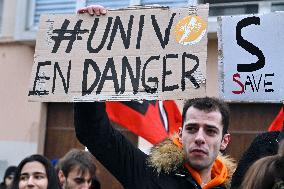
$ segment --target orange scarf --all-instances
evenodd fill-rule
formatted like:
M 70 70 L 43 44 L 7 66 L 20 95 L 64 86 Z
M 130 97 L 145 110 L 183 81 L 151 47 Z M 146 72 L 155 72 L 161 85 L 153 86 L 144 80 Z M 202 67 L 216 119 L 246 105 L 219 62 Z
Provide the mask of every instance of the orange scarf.
M 228 176 L 228 172 L 227 168 L 220 159 L 221 158 L 217 157 L 213 165 L 211 172 L 211 177 L 212 179 L 201 188 L 204 189 L 209 189 L 213 187 L 218 186 L 224 183 Z M 190 164 L 185 163 L 185 165 L 184 165 L 191 174 L 192 176 L 201 187 L 202 180 L 200 174 L 195 170 L 188 165 Z M 173 138 L 173 142 L 178 148 L 182 149 L 182 145 L 178 139 L 179 138 L 175 138 L 174 140 Z

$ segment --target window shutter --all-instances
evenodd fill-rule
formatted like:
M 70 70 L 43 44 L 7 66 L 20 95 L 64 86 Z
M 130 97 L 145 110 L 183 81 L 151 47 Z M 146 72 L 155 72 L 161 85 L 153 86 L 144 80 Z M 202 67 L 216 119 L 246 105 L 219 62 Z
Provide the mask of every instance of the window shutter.
M 187 6 L 188 2 L 188 0 L 141 0 L 141 5 L 145 5 L 158 4 L 163 6 L 178 7 Z
M 113 9 L 117 8 L 121 8 L 129 6 L 130 2 L 130 0 L 86 0 L 86 4 L 89 5 L 98 4 L 96 5 L 101 5 L 107 8 L 113 8 Z
M 268 1 L 266 0 L 199 0 L 201 4 L 202 3 L 208 3 L 212 4 L 225 3 L 244 3 L 253 2 L 257 2 Z
M 76 9 L 76 0 L 39 0 L 35 0 L 35 10 L 33 20 L 33 25 L 36 26 L 38 25 L 39 19 L 41 14 L 46 13 L 57 13 L 55 14 L 62 13 L 75 13 Z
M 278 11 L 284 11 L 284 3 L 283 2 L 281 3 L 272 3 L 271 7 L 271 11 L 273 12 Z

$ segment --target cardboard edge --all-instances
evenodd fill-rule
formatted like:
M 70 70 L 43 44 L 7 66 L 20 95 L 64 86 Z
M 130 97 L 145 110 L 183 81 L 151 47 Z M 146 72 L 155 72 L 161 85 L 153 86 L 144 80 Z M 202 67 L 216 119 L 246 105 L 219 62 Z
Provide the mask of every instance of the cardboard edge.
M 224 59 L 223 52 L 223 44 L 222 37 L 221 37 L 223 33 L 222 32 L 222 17 L 217 17 L 217 29 L 218 47 L 218 78 L 219 88 L 218 93 L 220 98 L 224 99 L 225 98 L 224 93 L 224 79 L 225 75 L 224 70 L 223 57 Z

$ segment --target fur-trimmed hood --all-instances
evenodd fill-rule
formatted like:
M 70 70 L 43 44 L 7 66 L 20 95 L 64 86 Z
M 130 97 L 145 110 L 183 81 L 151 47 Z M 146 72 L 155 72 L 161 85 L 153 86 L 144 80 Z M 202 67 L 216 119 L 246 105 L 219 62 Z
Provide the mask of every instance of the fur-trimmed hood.
M 154 168 L 157 172 L 158 174 L 160 173 L 164 173 L 168 174 L 176 172 L 183 167 L 183 166 L 185 162 L 184 158 L 185 156 L 184 151 L 174 144 L 171 139 L 166 139 L 166 140 L 156 145 L 151 149 L 150 154 L 148 158 L 148 162 L 149 166 Z M 226 167 L 227 167 L 228 171 L 228 177 L 224 185 L 226 188 L 230 188 L 230 184 L 232 176 L 236 168 L 236 164 L 234 160 L 228 156 L 225 156 L 219 155 L 219 157 Z

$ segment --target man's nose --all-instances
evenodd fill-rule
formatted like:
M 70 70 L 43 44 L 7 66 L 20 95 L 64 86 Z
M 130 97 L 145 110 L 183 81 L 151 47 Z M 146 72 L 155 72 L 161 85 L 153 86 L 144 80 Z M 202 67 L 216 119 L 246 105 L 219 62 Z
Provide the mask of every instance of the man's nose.
M 203 129 L 201 127 L 196 134 L 195 141 L 196 144 L 198 145 L 205 144 L 205 135 L 204 137 L 205 134 Z

